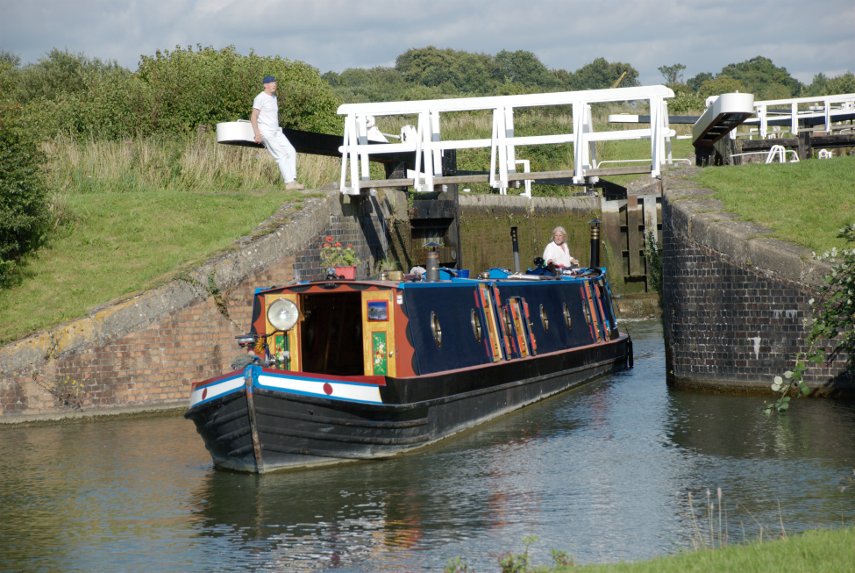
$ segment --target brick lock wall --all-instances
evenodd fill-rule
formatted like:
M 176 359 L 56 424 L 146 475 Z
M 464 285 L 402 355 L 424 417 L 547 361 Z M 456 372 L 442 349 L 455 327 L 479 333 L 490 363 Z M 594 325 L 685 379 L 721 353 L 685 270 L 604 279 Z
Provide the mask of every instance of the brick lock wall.
M 804 321 L 812 316 L 809 300 L 815 297 L 822 277 L 829 268 L 813 261 L 807 251 L 768 238 L 766 229 L 733 220 L 706 192 L 682 188 L 678 180 L 663 197 L 663 317 L 666 345 L 667 374 L 670 384 L 771 394 L 770 386 L 775 376 L 793 368 L 798 353 L 806 350 L 805 339 L 808 331 Z M 805 380 L 821 394 L 851 393 L 854 387 L 844 374 L 843 361 L 839 360 L 830 367 L 810 366 L 806 372 Z

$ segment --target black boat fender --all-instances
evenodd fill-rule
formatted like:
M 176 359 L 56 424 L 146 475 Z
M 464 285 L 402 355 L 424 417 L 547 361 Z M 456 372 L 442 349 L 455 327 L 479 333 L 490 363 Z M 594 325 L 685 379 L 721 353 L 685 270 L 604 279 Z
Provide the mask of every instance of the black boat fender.
M 629 369 L 633 368 L 634 366 L 633 345 L 631 337 L 628 337 L 627 342 L 626 366 Z

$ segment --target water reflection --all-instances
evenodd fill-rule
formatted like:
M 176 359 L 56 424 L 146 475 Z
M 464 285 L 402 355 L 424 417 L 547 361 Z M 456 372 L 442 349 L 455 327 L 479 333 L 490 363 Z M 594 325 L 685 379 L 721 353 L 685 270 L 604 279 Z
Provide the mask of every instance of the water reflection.
M 657 323 L 630 323 L 635 343 L 637 368 L 513 414 L 420 453 L 385 461 L 262 476 L 216 472 L 191 424 L 177 416 L 26 427 L 0 427 L 0 570 L 127 571 L 437 571 L 452 557 L 463 556 L 477 571 L 495 571 L 500 554 L 521 551 L 526 535 L 540 538 L 532 548 L 534 563 L 548 563 L 551 548 L 566 551 L 582 563 L 640 559 L 691 547 L 693 530 L 688 494 L 695 496 L 698 515 L 707 490 L 723 489 L 727 528 L 733 541 L 776 533 L 782 521 L 790 534 L 807 528 L 852 524 L 855 519 L 855 447 L 845 438 L 855 427 L 853 404 L 800 400 L 788 415 L 768 418 L 761 414 L 763 399 L 669 391 L 665 384 L 661 332 Z

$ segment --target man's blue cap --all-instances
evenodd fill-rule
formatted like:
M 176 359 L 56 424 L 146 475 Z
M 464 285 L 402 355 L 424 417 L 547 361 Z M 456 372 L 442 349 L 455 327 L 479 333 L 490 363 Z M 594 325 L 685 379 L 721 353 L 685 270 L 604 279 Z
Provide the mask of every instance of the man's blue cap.
M 275 77 L 271 75 L 265 75 L 263 79 L 263 84 L 271 83 L 276 81 Z

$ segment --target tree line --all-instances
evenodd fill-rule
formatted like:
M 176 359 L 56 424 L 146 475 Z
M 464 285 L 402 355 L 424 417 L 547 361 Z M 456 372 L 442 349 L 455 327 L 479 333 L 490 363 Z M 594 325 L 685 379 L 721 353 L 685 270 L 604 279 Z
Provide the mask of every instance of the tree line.
M 597 89 L 638 86 L 639 73 L 631 64 L 620 62 L 610 62 L 600 57 L 574 71 L 547 68 L 531 51 L 501 51 L 495 55 L 481 54 L 430 47 L 411 49 L 398 56 L 393 67 L 349 68 L 339 73 L 329 72 L 322 76 L 343 100 L 353 102 L 428 99 L 442 97 L 494 95 Z M 707 96 L 737 91 L 754 94 L 756 100 L 763 100 L 855 92 L 855 76 L 851 71 L 833 78 L 818 73 L 807 86 L 790 75 L 785 68 L 777 66 L 769 58 L 759 56 L 743 62 L 728 64 L 717 73 L 702 72 L 684 81 L 683 72 L 687 67 L 681 63 L 659 66 L 663 82 L 674 90 L 676 96 L 668 105 L 673 113 L 702 112 Z

